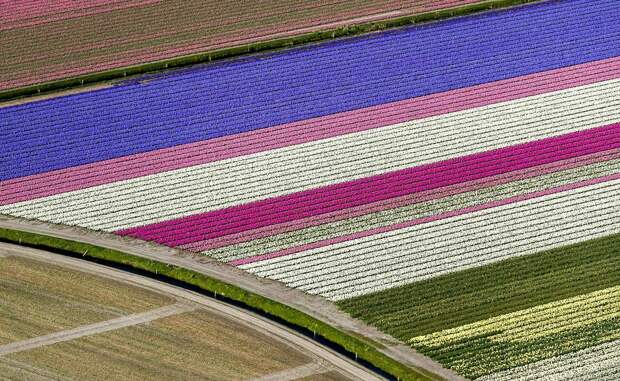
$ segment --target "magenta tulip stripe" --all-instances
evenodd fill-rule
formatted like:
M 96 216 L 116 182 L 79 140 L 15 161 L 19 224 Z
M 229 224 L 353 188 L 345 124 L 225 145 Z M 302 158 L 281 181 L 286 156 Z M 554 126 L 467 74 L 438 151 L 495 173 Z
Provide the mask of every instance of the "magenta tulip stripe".
M 587 374 L 574 368 L 579 355 L 590 362 L 601 351 L 616 351 L 620 330 L 617 326 L 617 281 L 611 282 L 618 263 L 608 264 L 610 283 L 588 286 L 595 280 L 565 277 L 582 288 L 571 294 L 564 287 L 552 292 L 547 272 L 531 282 L 547 294 L 502 307 L 513 295 L 467 316 L 472 296 L 490 300 L 472 279 L 493 269 L 509 274 L 513 265 L 542 271 L 534 262 L 567 251 L 563 258 L 588 273 L 583 246 L 605 241 L 599 261 L 611 261 L 620 225 L 620 4 L 616 0 L 571 0 L 544 2 L 408 28 L 125 81 L 110 88 L 0 108 L 0 213 L 110 232 L 189 250 L 336 302 L 355 315 L 357 305 L 421 292 L 425 285 L 450 282 L 478 289 L 463 297 L 463 307 L 432 327 L 435 316 L 406 325 L 424 315 L 420 311 L 360 312 L 356 314 L 469 378 L 494 379 L 527 378 L 558 363 L 557 379 Z M 610 356 L 599 371 L 616 373 Z M 598 305 L 610 306 L 611 312 L 597 319 Z M 563 327 L 564 316 L 574 317 L 572 328 Z M 475 357 L 479 348 L 488 348 L 488 356 Z M 527 323 L 539 330 L 527 336 Z M 551 269 L 557 258 L 544 263 Z

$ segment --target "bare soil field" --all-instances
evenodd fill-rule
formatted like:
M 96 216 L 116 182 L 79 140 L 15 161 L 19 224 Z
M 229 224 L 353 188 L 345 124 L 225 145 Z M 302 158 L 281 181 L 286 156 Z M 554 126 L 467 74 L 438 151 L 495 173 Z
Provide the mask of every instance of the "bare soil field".
M 5 344 L 83 325 L 111 319 L 124 315 L 149 310 L 175 302 L 172 298 L 146 290 L 83 273 L 23 258 L 10 256 L 0 259 L 0 344 Z
M 149 323 L 120 329 L 13 354 L 0 358 L 0 373 L 18 372 L 19 364 L 28 364 L 62 379 L 115 380 L 183 380 L 187 379 L 236 380 L 250 379 L 312 362 L 312 359 L 282 343 L 274 340 L 254 330 L 225 318 L 205 311 L 194 311 L 153 321 Z
M 31 0 L 14 6 L 12 12 L 0 12 L 0 56 L 3 69 L 0 73 L 0 90 L 18 87 L 82 74 L 137 64 L 214 49 L 228 47 L 329 28 L 458 6 L 478 2 L 478 0 L 417 0 L 413 1 L 385 0 L 336 0 L 319 2 L 304 0 L 246 1 L 242 8 L 233 0 L 219 1 L 130 1 L 120 2 L 111 0 L 97 1 L 98 5 L 77 5 L 67 8 L 42 10 L 35 0 Z
M 300 379 L 297 381 L 346 381 L 347 379 L 335 372 L 326 372 L 328 373 L 317 374 Z

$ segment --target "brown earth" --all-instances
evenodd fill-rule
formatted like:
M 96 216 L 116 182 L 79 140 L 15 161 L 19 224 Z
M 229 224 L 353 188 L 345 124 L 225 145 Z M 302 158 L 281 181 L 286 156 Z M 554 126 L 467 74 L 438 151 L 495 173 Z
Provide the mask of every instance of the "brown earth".
M 246 326 L 204 311 L 195 311 L 153 321 L 148 324 L 128 327 L 13 354 L 7 356 L 10 361 L 3 363 L 0 359 L 0 369 L 16 371 L 16 363 L 25 363 L 64 378 L 96 380 L 183 380 L 187 379 L 232 380 L 243 380 L 268 374 L 308 363 L 311 359 L 303 354 Z
M 63 15 L 63 19 L 51 18 L 38 20 L 36 25 L 0 26 L 0 86 L 1 90 L 124 66 L 134 65 L 156 60 L 279 37 L 329 28 L 474 3 L 479 0 L 327 0 L 318 2 L 306 0 L 246 0 L 241 7 L 236 0 L 183 1 L 163 0 L 158 2 L 127 8 L 103 11 L 93 14 L 84 14 L 79 11 Z
M 347 381 L 348 379 L 343 377 L 343 376 L 335 372 L 328 372 L 326 373 L 318 374 L 302 378 L 297 381 Z
M 135 380 L 179 380 L 192 379 L 261 381 L 290 380 L 328 372 L 338 377 L 334 381 L 354 380 L 378 381 L 383 379 L 351 360 L 275 322 L 229 304 L 165 283 L 78 259 L 0 242 L 0 266 L 6 264 L 5 260 L 21 260 L 34 266 L 47 267 L 53 270 L 60 269 L 156 294 L 176 302 L 162 307 L 53 333 L 0 345 L 0 379 L 57 380 L 108 380 L 112 379 Z M 22 311 L 24 316 L 30 313 L 45 313 L 44 306 L 30 305 L 31 309 Z M 19 324 L 20 315 L 6 327 L 9 331 Z
M 173 303 L 173 299 L 165 296 L 117 282 L 75 271 L 22 258 L 10 257 L 0 258 L 0 344 L 31 338 L 60 330 L 64 330 L 162 306 Z

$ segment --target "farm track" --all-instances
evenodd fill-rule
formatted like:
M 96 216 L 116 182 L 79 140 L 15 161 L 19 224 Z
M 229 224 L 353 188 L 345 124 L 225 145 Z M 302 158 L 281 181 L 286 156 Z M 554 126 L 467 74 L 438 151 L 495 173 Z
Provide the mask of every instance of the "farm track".
M 316 374 L 320 374 L 329 371 L 329 369 L 320 364 L 316 363 L 312 363 L 310 364 L 304 365 L 262 377 L 259 377 L 248 381 L 290 381 L 302 379 Z
M 620 90 L 619 5 L 615 0 L 568 0 L 547 2 L 267 54 L 130 79 L 108 89 L 0 108 L 0 129 L 6 136 L 0 180 L 0 212 L 28 219 L 98 230 L 193 251 L 181 258 L 215 266 L 214 258 L 262 278 L 263 286 L 275 281 L 305 292 L 303 304 L 326 316 L 330 305 L 310 295 L 321 296 L 466 377 L 476 378 L 511 369 L 528 377 L 526 367 L 600 345 L 619 338 L 617 264 L 609 256 L 617 251 L 614 239 L 620 232 Z M 594 372 L 605 378 L 613 374 L 614 359 L 606 358 Z M 572 256 L 537 264 L 535 259 L 566 251 Z M 597 264 L 609 272 L 601 272 L 583 256 L 589 246 Z M 416 294 L 418 285 L 443 284 L 439 289 Z M 507 272 L 515 262 L 523 272 L 523 280 Z M 401 344 L 393 341 L 388 345 L 394 359 L 404 354 L 391 350 Z
M 176 303 L 171 305 L 140 313 L 133 314 L 101 322 L 83 326 L 74 329 L 62 331 L 0 346 L 0 356 L 29 350 L 52 344 L 73 340 L 82 337 L 110 331 L 122 328 L 145 323 L 158 319 L 186 312 L 193 311 L 194 307 L 186 304 Z M 15 251 L 13 248 L 6 251 L 11 255 L 15 255 Z

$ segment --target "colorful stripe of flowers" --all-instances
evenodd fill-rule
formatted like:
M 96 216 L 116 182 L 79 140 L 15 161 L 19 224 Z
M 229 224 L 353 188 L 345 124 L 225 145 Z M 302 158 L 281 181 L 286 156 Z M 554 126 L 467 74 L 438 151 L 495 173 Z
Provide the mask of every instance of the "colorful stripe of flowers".
M 594 280 L 571 277 L 570 295 L 556 285 L 554 275 L 574 268 L 567 264 L 532 280 L 531 298 L 512 291 L 500 299 L 490 291 L 482 291 L 474 312 L 466 287 L 476 288 L 480 273 L 500 287 L 512 277 L 514 262 L 534 272 L 536 259 L 563 252 L 578 263 L 584 274 L 593 272 L 582 258 L 585 245 L 603 257 L 619 251 L 616 238 L 620 230 L 620 6 L 615 1 L 569 0 L 543 3 L 211 65 L 130 80 L 109 88 L 0 108 L 0 213 L 110 232 L 180 248 L 221 260 L 244 270 L 332 300 L 357 317 L 375 325 L 471 379 L 529 379 L 539 372 L 553 373 L 556 380 L 584 376 L 575 359 L 603 374 L 614 374 L 617 277 L 588 288 Z M 415 297 L 426 286 L 425 296 L 439 304 L 454 298 L 456 306 L 435 325 L 432 305 Z M 607 266 L 611 275 L 620 269 L 615 261 Z M 441 285 L 455 278 L 462 279 L 448 288 Z M 591 358 L 604 356 L 597 369 Z

